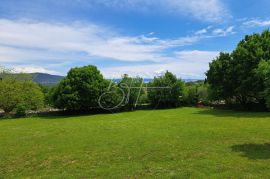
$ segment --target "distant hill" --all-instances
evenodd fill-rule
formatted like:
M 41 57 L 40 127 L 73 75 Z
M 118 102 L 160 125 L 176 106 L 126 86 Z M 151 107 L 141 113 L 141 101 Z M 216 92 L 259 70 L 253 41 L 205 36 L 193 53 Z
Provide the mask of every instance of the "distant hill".
M 32 73 L 30 74 L 32 77 L 34 82 L 35 82 L 45 85 L 54 85 L 60 82 L 64 77 L 64 76 L 53 75 L 42 73 Z M 199 79 L 183 79 L 183 81 L 188 82 L 193 82 L 202 81 Z M 107 80 L 111 80 L 117 83 L 121 81 L 121 78 L 117 79 L 109 79 Z M 150 82 L 154 79 L 147 78 L 143 80 L 145 81 L 143 82 L 148 83 Z
M 44 85 L 48 85 L 51 86 L 55 85 L 61 81 L 64 77 L 65 76 L 54 75 L 43 73 L 30 73 L 26 75 L 30 75 L 31 79 L 33 79 L 34 82 Z M 181 79 L 184 81 L 188 83 L 191 82 L 200 82 L 204 80 L 196 79 Z M 107 80 L 111 80 L 117 83 L 121 81 L 121 78 L 116 78 L 118 79 L 109 79 Z M 146 83 L 148 83 L 152 81 L 154 79 L 149 78 L 145 78 L 144 81 Z M 14 74 L 12 75 L 16 76 L 18 75 Z
M 8 77 L 12 77 L 19 80 L 31 80 L 37 83 L 45 85 L 55 85 L 61 81 L 64 77 L 64 76 L 53 75 L 42 73 L 15 73 L 9 74 L 11 73 L 8 73 L 4 74 L 0 74 L 0 79 Z
M 65 76 L 53 75 L 42 73 L 30 73 L 31 76 L 34 82 L 45 85 L 54 85 L 60 82 L 64 77 Z

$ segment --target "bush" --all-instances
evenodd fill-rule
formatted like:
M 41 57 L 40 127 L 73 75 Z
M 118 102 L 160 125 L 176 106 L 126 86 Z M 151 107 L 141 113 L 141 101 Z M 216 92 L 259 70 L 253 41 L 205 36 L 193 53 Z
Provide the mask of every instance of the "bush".
M 36 110 L 41 109 L 44 105 L 44 95 L 39 85 L 33 82 L 29 81 L 26 81 L 22 83 L 22 91 L 23 89 L 22 96 L 22 102 L 19 103 L 22 103 L 27 109 Z
M 25 106 L 26 108 L 36 110 L 42 107 L 43 107 L 44 100 L 44 96 L 39 86 L 36 84 L 30 81 L 20 81 L 15 79 L 9 78 L 11 79 L 2 79 L 0 82 L 0 109 L 3 109 L 7 114 L 15 109 L 17 105 L 21 104 Z
M 204 82 L 200 81 L 196 82 L 194 82 L 186 83 L 186 84 L 184 92 L 183 100 L 184 104 L 194 106 L 196 105 L 197 106 L 199 102 L 202 103 L 204 104 L 202 105 L 209 105 L 209 93 L 207 84 L 204 84 Z
M 148 97 L 147 93 L 145 93 L 140 96 L 138 104 L 142 105 L 149 104 L 150 103 Z
M 25 117 L 26 116 L 26 112 L 27 108 L 22 104 L 18 104 L 15 110 L 15 117 L 19 117 L 17 118 L 21 117 Z
M 196 86 L 192 85 L 193 86 L 186 86 L 185 91 L 183 98 L 184 103 L 188 105 L 194 106 L 195 104 L 196 106 L 199 100 L 198 93 L 197 95 L 197 90 Z

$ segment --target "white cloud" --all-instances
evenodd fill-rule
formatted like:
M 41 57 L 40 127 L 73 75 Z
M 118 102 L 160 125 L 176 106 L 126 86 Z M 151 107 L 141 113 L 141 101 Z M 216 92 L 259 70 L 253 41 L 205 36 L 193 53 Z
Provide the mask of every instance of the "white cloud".
M 173 47 L 189 45 L 196 42 L 201 39 L 195 36 L 187 37 L 183 37 L 175 39 L 160 39 L 156 37 L 136 36 L 135 37 L 123 36 L 113 33 L 111 29 L 109 29 L 91 24 L 86 25 L 77 23 L 69 25 L 22 21 L 14 21 L 2 19 L 0 22 L 0 61 L 33 60 L 39 60 L 39 61 L 51 59 L 65 60 L 77 57 L 76 54 L 85 54 L 88 58 L 93 56 L 98 57 L 107 58 L 125 61 L 142 61 L 146 60 L 155 61 L 159 61 L 163 59 L 162 51 Z
M 149 12 L 157 11 L 161 11 L 167 13 L 172 13 L 190 16 L 190 15 L 197 19 L 205 21 L 220 21 L 228 16 L 228 11 L 224 4 L 221 0 L 99 0 L 95 3 L 101 4 L 107 6 L 111 8 L 118 9 L 141 11 L 151 11 Z
M 145 78 L 151 78 L 167 70 L 171 71 L 179 77 L 186 79 L 188 78 L 193 79 L 202 79 L 206 76 L 203 74 L 207 71 L 209 63 L 217 56 L 218 56 L 219 52 L 215 51 L 202 51 L 195 50 L 191 51 L 182 51 L 176 52 L 174 57 L 176 60 L 165 63 L 154 64 L 148 65 L 126 66 L 118 67 L 102 68 L 101 70 L 106 77 L 111 78 L 117 78 L 121 77 L 121 75 L 126 73 L 132 76 L 141 76 Z
M 195 32 L 195 35 L 202 35 L 207 33 L 209 31 L 206 29 L 202 29 L 200 30 Z
M 229 27 L 224 29 L 220 28 L 214 29 L 212 33 L 214 34 L 212 35 L 221 36 L 225 36 L 230 35 L 236 33 L 233 31 L 234 27 L 232 26 Z
M 212 26 L 208 26 L 208 27 L 201 29 L 195 32 L 194 34 L 200 36 L 200 35 L 204 35 L 208 33 L 209 33 L 210 29 L 214 28 Z
M 190 14 L 196 18 L 201 20 L 212 21 L 218 21 L 222 20 L 226 17 L 228 12 L 227 11 L 224 4 L 219 0 L 167 0 L 169 5 L 171 5 L 171 8 L 175 8 L 175 12 L 176 11 L 180 13 L 185 13 Z
M 91 59 L 106 59 L 130 62 L 142 62 L 146 61 L 155 63 L 155 65 L 132 66 L 109 68 L 103 68 L 106 75 L 113 75 L 115 71 L 117 75 L 125 73 L 144 74 L 149 70 L 148 76 L 153 76 L 154 71 L 169 70 L 179 75 L 202 76 L 208 66 L 208 62 L 213 59 L 217 52 L 191 51 L 185 51 L 175 52 L 177 48 L 193 44 L 205 38 L 211 38 L 233 34 L 233 27 L 229 27 L 225 29 L 218 30 L 208 26 L 204 32 L 194 33 L 189 36 L 172 39 L 162 39 L 155 37 L 153 33 L 147 35 L 131 36 L 124 36 L 116 32 L 112 29 L 92 24 L 73 23 L 68 25 L 26 21 L 16 21 L 0 19 L 0 63 L 4 64 L 8 64 L 9 68 L 13 63 L 17 69 L 26 72 L 49 72 L 55 74 L 63 73 L 74 65 L 91 63 Z M 65 64 L 58 66 L 53 64 Z
M 254 20 L 249 20 L 243 23 L 244 26 L 253 27 L 259 26 L 260 27 L 270 26 L 270 20 L 264 20 L 256 19 L 252 19 Z

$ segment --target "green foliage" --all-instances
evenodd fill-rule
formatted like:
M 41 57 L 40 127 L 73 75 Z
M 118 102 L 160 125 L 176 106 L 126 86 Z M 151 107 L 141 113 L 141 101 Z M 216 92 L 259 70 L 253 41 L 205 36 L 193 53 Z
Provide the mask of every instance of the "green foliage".
M 52 107 L 54 106 L 53 97 L 55 90 L 58 87 L 55 85 L 49 85 L 39 84 L 40 87 L 44 95 L 44 103 L 46 107 Z
M 265 87 L 264 91 L 261 93 L 262 97 L 264 97 L 266 101 L 267 106 L 270 110 L 270 61 L 263 61 L 265 60 L 261 61 L 256 72 L 258 76 L 264 79 L 264 83 Z
M 171 73 L 167 71 L 164 76 L 156 77 L 154 79 L 150 84 L 149 82 L 149 87 L 153 87 L 148 92 L 149 101 L 150 101 L 153 106 L 156 106 L 162 108 L 176 107 L 180 105 L 180 98 L 183 94 L 184 87 L 184 83 L 180 80 L 177 79 L 176 76 Z
M 235 82 L 236 83 L 234 91 L 238 101 L 242 104 L 246 104 L 246 103 L 255 101 L 258 102 L 265 101 L 260 97 L 260 93 L 264 90 L 264 80 L 260 76 L 256 75 L 256 69 L 261 61 L 265 60 L 268 61 L 270 60 L 270 33 L 268 30 L 260 34 L 255 34 L 245 37 L 238 45 L 236 49 L 232 54 L 233 60 L 234 60 L 233 67 L 234 65 L 233 72 L 236 79 Z
M 43 107 L 44 105 L 44 94 L 43 94 L 39 85 L 33 82 L 29 81 L 25 81 L 23 82 L 22 83 L 22 89 L 21 87 L 22 93 L 21 91 L 22 99 L 24 101 L 20 102 L 28 109 L 35 110 L 37 110 Z
M 22 96 L 22 83 L 14 79 L 2 79 L 0 82 L 0 109 L 2 109 L 7 113 L 11 112 L 17 105 L 23 101 Z
M 85 111 L 90 110 L 94 108 L 98 108 L 99 106 L 98 102 L 99 98 L 107 87 L 107 83 L 98 69 L 94 66 L 88 65 L 90 66 L 86 66 L 78 68 L 72 68 L 68 73 L 67 77 L 64 78 L 53 92 L 52 100 L 54 104 L 54 106 L 60 109 L 75 110 L 81 110 Z
M 258 75 L 257 69 L 261 61 L 270 61 L 270 32 L 267 30 L 260 34 L 254 34 L 246 37 L 238 44 L 236 49 L 234 50 L 232 54 L 221 53 L 219 57 L 210 64 L 210 69 L 206 74 L 210 89 L 210 93 L 212 98 L 218 100 L 224 100 L 235 103 L 240 104 L 244 107 L 248 107 L 248 104 L 254 103 L 260 105 L 265 105 L 265 96 L 261 94 L 265 91 L 265 79 L 262 75 Z
M 199 86 L 197 90 L 198 98 L 199 96 L 199 101 L 204 102 L 202 103 L 207 104 L 209 103 L 209 99 L 208 86 L 203 84 Z
M 124 103 L 125 97 L 124 91 L 118 87 L 118 85 L 112 81 L 106 81 L 107 85 L 105 86 L 109 87 L 104 91 L 100 97 L 98 103 L 99 101 L 99 107 L 100 107 L 106 110 L 117 110 L 121 108 L 123 103 Z
M 188 105 L 196 105 L 198 102 L 197 87 L 195 85 L 191 85 L 189 86 L 185 86 L 185 88 L 183 98 L 184 103 Z
M 207 78 L 207 82 L 208 82 L 210 86 L 209 87 L 211 90 L 211 94 L 210 98 L 213 100 L 220 100 L 227 99 L 233 97 L 234 93 L 234 85 L 235 85 L 234 81 L 235 77 L 233 75 L 232 69 L 233 67 L 231 55 L 227 53 L 220 53 L 219 57 L 218 57 L 213 61 L 209 64 L 209 69 L 206 74 Z
M 148 93 L 147 95 L 146 90 L 140 97 L 138 103 L 138 104 L 142 105 L 149 104 Z
M 24 105 L 27 109 L 37 110 L 43 107 L 44 100 L 44 96 L 39 86 L 36 84 L 30 81 L 20 81 L 15 79 L 9 78 L 5 79 L 0 80 L 0 109 L 2 109 L 7 113 L 13 111 L 18 104 Z
M 26 108 L 23 104 L 19 104 L 16 106 L 15 113 L 15 117 L 25 117 L 26 115 L 27 106 Z
M 123 91 L 125 96 L 125 100 L 123 104 L 125 104 L 129 110 L 131 110 L 135 109 L 137 104 L 138 104 L 140 96 L 144 93 L 143 87 L 144 83 L 142 78 L 137 77 L 133 78 L 128 76 L 129 75 L 124 75 L 122 79 L 119 84 L 119 88 Z
M 198 104 L 198 102 L 203 102 L 204 104 L 208 104 L 209 102 L 208 86 L 202 82 L 193 82 L 195 83 L 186 84 L 183 97 L 183 102 L 188 105 L 192 105 L 193 106 Z

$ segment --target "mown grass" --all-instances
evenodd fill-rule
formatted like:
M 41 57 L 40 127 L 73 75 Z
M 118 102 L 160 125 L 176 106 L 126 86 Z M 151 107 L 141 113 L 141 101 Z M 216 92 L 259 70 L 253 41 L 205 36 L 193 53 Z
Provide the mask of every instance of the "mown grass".
M 179 108 L 180 109 L 128 112 L 124 113 L 69 117 L 50 117 L 7 120 L 0 120 L 0 178 L 218 178 L 268 178 L 270 174 L 270 113 L 245 113 L 229 111 L 222 111 L 209 109 Z

